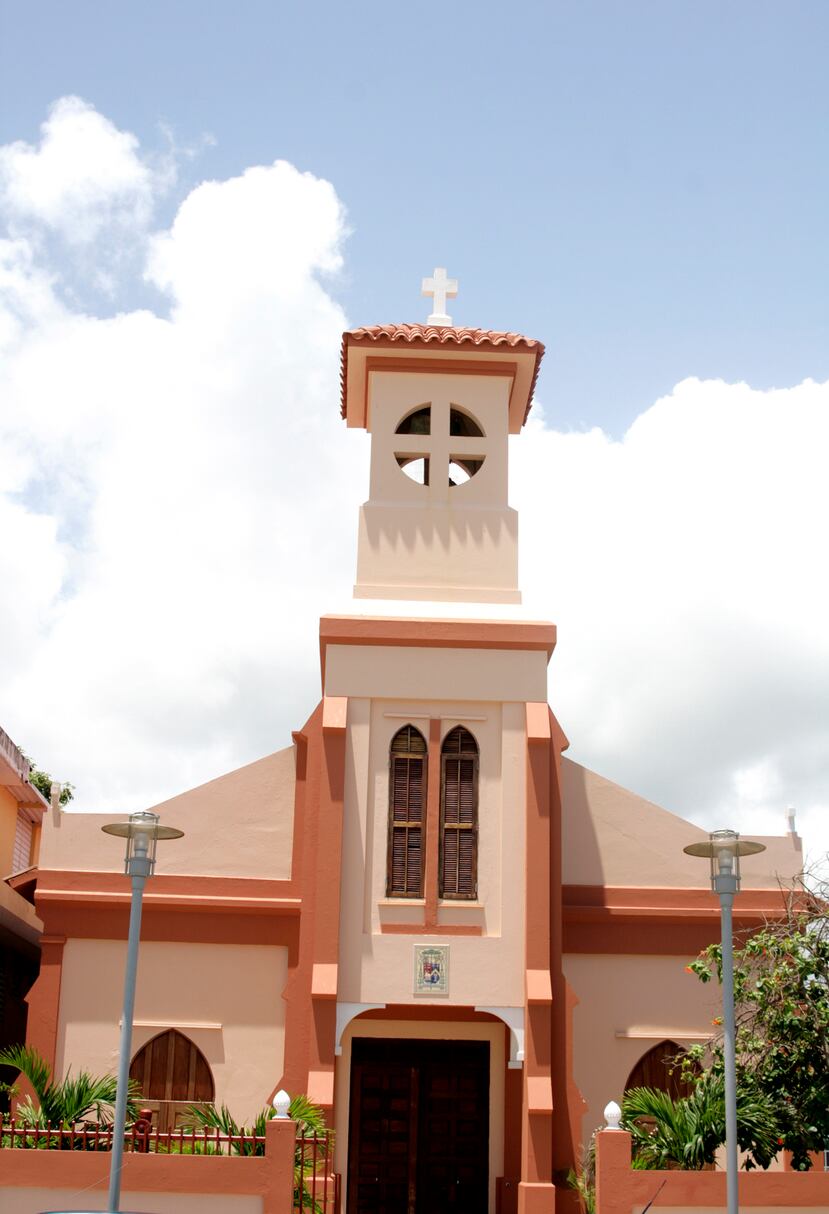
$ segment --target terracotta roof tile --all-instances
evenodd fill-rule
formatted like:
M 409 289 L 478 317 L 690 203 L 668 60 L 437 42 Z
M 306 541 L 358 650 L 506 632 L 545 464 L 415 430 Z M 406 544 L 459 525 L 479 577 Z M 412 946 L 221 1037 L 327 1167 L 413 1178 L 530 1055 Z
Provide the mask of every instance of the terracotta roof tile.
M 376 343 L 397 343 L 422 346 L 431 344 L 464 346 L 470 345 L 480 349 L 495 350 L 501 347 L 507 347 L 525 352 L 535 352 L 535 365 L 524 420 L 530 411 L 540 364 L 545 351 L 544 343 L 513 332 L 502 332 L 474 328 L 442 327 L 417 324 L 388 324 L 367 326 L 344 332 L 342 342 L 341 367 L 341 416 L 346 417 L 346 383 L 348 352 L 349 346 Z

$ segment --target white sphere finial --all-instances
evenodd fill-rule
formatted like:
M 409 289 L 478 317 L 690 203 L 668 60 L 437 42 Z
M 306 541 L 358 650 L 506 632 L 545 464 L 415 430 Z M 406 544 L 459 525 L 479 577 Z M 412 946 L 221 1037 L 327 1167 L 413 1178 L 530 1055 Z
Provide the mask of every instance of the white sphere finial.
M 621 1130 L 621 1107 L 614 1101 L 610 1101 L 604 1109 L 604 1115 L 606 1123 L 606 1129 L 611 1130 Z
M 284 1089 L 280 1089 L 273 1098 L 273 1106 L 276 1112 L 277 1119 L 287 1119 L 289 1115 L 289 1108 L 291 1099 L 288 1093 Z

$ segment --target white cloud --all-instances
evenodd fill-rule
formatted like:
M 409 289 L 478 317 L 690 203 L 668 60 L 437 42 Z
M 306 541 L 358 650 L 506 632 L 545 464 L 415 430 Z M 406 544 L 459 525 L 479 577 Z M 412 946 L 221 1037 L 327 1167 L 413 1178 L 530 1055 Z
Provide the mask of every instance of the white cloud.
M 0 249 L 0 479 L 0 574 L 2 583 L 0 683 L 8 690 L 1 724 L 42 763 L 79 787 L 79 802 L 88 808 L 143 806 L 284 745 L 318 698 L 316 616 L 343 598 L 352 580 L 358 504 L 366 489 L 366 436 L 346 432 L 338 416 L 338 340 L 347 320 L 325 285 L 341 264 L 346 219 L 332 185 L 279 161 L 225 182 L 205 182 L 184 199 L 170 229 L 153 238 L 145 273 L 172 302 L 169 317 L 134 310 L 103 320 L 80 314 L 54 296 L 54 270 L 20 234 Z M 782 831 L 784 805 L 795 804 L 815 849 L 827 849 L 827 586 L 824 566 L 829 385 L 803 384 L 774 392 L 690 379 L 644 411 L 620 443 L 601 433 L 561 434 L 536 415 L 513 445 L 512 498 L 521 511 L 522 578 L 529 602 L 559 624 L 559 646 L 551 666 L 550 697 L 579 759 L 663 804 L 705 822 Z M 102 125 L 141 164 L 137 145 L 92 110 L 85 127 L 94 145 Z M 102 207 L 92 194 L 72 221 L 77 231 L 93 232 Z M 145 207 L 132 210 L 131 233 L 142 248 L 154 187 L 151 177 Z M 50 199 L 65 191 L 58 159 L 54 182 L 31 187 L 31 198 Z
M 41 128 L 41 141 L 36 147 L 21 140 L 0 148 L 0 196 L 5 213 L 17 225 L 42 224 L 74 243 L 85 244 L 94 239 L 103 226 L 112 223 L 143 225 L 150 219 L 154 193 L 163 177 L 170 176 L 169 164 L 159 176 L 140 156 L 136 136 L 118 129 L 83 99 L 69 95 L 55 102 Z
M 314 616 L 325 589 L 351 564 L 340 553 L 339 502 L 356 494 L 363 456 L 343 456 L 348 440 L 337 420 L 338 345 L 346 318 L 317 280 L 338 267 L 345 220 L 332 186 L 283 163 L 250 171 L 234 181 L 201 185 L 185 200 L 171 230 L 155 242 L 151 272 L 172 298 L 170 319 L 139 310 L 97 320 L 61 305 L 20 240 L 11 248 L 0 319 L 8 344 L 0 369 L 0 467 L 7 472 L 2 501 L 29 522 L 29 537 L 9 559 L 4 586 L 25 579 L 28 594 L 3 596 L 16 621 L 16 647 L 0 649 L 0 680 L 7 690 L 4 726 L 40 761 L 78 785 L 81 802 L 89 806 L 143 804 L 283 744 L 289 727 L 313 707 L 316 692 Z M 29 565 L 43 573 L 30 585 Z
M 688 379 L 642 414 L 619 443 L 600 433 L 562 435 L 533 423 L 514 445 L 513 496 L 521 512 L 524 587 L 559 624 L 559 647 L 551 668 L 551 696 L 578 758 L 674 810 L 709 823 L 782 834 L 785 806 L 795 804 L 817 850 L 829 851 L 829 756 L 825 743 L 829 721 L 829 643 L 826 630 L 829 601 L 824 535 L 828 506 L 824 456 L 829 447 L 829 384 L 804 384 L 766 393 L 738 384 Z

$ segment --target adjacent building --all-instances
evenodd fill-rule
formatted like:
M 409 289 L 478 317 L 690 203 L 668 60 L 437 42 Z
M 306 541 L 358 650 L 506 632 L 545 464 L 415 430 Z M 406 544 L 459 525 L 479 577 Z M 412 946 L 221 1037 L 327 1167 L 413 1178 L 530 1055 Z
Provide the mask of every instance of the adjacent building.
M 39 853 L 41 826 L 49 805 L 30 780 L 30 763 L 4 731 L 0 728 L 0 872 L 6 881 L 0 881 L 0 1048 L 25 1041 L 27 1007 L 25 998 L 37 975 L 43 926 L 32 905 L 31 896 Z M 0 1092 L 0 1109 L 7 1108 L 7 1097 Z M 0 1075 L 7 1082 L 14 1079 L 13 1072 Z

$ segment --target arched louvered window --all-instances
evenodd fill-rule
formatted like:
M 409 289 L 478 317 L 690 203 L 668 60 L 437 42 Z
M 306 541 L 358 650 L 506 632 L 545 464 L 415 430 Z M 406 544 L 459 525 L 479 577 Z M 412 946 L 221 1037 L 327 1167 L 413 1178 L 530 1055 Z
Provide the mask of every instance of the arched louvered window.
M 439 896 L 448 899 L 475 899 L 477 895 L 478 779 L 478 746 L 472 734 L 459 725 L 447 735 L 442 745 L 441 764 L 440 883 Z
M 139 1085 L 143 1098 L 150 1101 L 209 1102 L 214 1099 L 214 1081 L 208 1062 L 195 1044 L 178 1030 L 171 1029 L 157 1035 L 138 1052 L 131 1063 L 129 1077 Z
M 685 1052 L 684 1047 L 671 1040 L 663 1040 L 647 1051 L 633 1068 L 625 1085 L 625 1091 L 637 1087 L 647 1087 L 666 1092 L 675 1100 L 687 1096 L 690 1090 L 690 1085 L 682 1080 L 680 1069 L 675 1060 Z
M 423 858 L 425 834 L 426 782 L 427 747 L 425 739 L 417 729 L 407 724 L 395 734 L 390 747 L 389 796 L 389 825 L 387 897 L 423 898 Z

